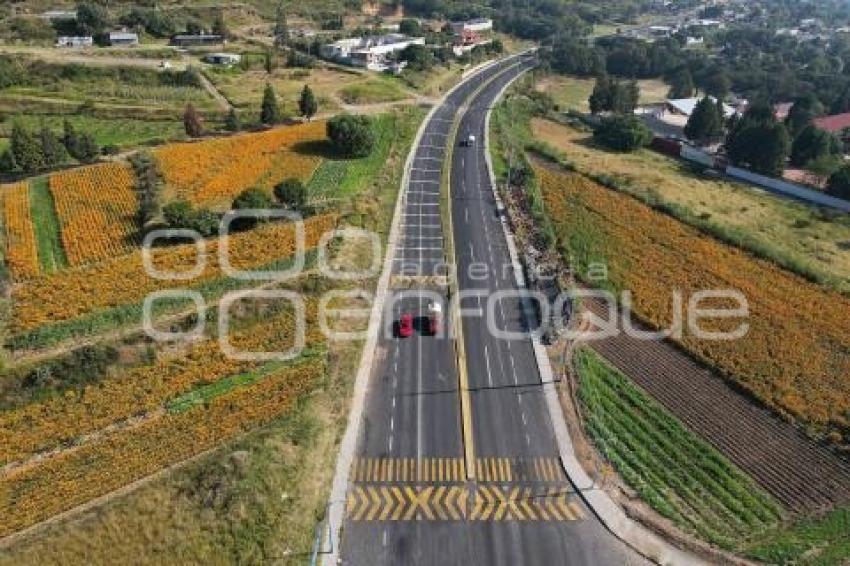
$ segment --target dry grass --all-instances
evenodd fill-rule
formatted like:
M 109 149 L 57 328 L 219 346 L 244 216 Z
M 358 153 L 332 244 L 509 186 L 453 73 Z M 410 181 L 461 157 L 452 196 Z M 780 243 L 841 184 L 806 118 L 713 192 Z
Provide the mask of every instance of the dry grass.
M 630 154 L 611 153 L 594 147 L 588 143 L 590 134 L 547 120 L 533 119 L 532 128 L 536 138 L 558 148 L 581 172 L 608 175 L 628 185 L 632 191 L 642 196 L 655 196 L 666 202 L 686 208 L 696 216 L 724 228 L 747 233 L 753 241 L 759 245 L 775 249 L 796 262 L 809 265 L 844 282 L 838 286 L 846 290 L 850 286 L 850 222 L 824 219 L 812 208 L 773 196 L 743 184 L 707 178 L 695 173 L 681 162 L 648 150 L 643 150 Z
M 594 87 L 595 79 L 556 75 L 550 75 L 537 82 L 536 86 L 537 90 L 549 93 L 562 110 L 575 110 L 581 112 L 589 112 L 588 99 Z M 659 102 L 666 99 L 669 88 L 664 82 L 656 79 L 638 81 L 641 93 L 639 104 L 647 104 Z

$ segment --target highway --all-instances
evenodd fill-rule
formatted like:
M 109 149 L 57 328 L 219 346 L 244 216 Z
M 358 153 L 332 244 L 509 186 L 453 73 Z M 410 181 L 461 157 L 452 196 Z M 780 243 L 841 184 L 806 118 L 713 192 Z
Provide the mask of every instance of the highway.
M 578 497 L 562 471 L 529 337 L 510 340 L 493 336 L 482 319 L 472 314 L 463 317 L 462 337 L 466 363 L 458 372 L 454 344 L 449 336 L 426 336 L 419 323 L 411 337 L 397 338 L 391 329 L 403 312 L 422 317 L 430 300 L 446 301 L 446 289 L 434 285 L 428 276 L 445 274 L 446 245 L 440 206 L 440 189 L 448 148 L 453 147 L 450 166 L 451 212 L 459 289 L 483 294 L 460 302 L 463 309 L 485 308 L 491 293 L 516 289 L 484 154 L 485 115 L 506 83 L 535 64 L 529 56 L 488 67 L 451 93 L 432 115 L 416 148 L 403 207 L 403 234 L 394 261 L 395 296 L 385 315 L 385 330 L 379 341 L 358 439 L 357 456 L 350 472 L 341 554 L 342 564 L 370 566 L 397 564 L 448 565 L 637 564 L 643 561 L 603 528 Z M 517 299 L 494 302 L 495 321 L 500 328 L 522 333 L 525 323 Z M 455 117 L 459 116 L 457 140 L 473 135 L 478 141 L 471 147 L 461 147 L 450 137 Z M 460 398 L 468 394 L 468 421 L 464 421 Z M 462 374 L 468 379 L 468 393 L 459 386 Z M 418 297 L 411 289 L 427 294 Z

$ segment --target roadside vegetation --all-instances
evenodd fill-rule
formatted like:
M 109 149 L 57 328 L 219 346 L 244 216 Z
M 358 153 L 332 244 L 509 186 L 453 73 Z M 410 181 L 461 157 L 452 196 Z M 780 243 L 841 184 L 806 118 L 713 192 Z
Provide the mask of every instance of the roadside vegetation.
M 751 558 L 772 564 L 797 565 L 841 566 L 850 562 L 850 509 L 843 507 L 830 511 L 819 517 L 801 519 L 789 524 L 777 528 L 757 537 L 746 545 L 744 554 Z
M 589 348 L 582 348 L 576 353 L 575 366 L 580 382 L 578 391 L 587 431 L 604 458 L 611 463 L 629 487 L 637 492 L 653 509 L 683 530 L 726 549 L 736 550 L 743 541 L 762 533 L 778 524 L 783 515 L 778 504 L 762 491 L 744 474 L 709 445 L 690 432 L 676 419 Z

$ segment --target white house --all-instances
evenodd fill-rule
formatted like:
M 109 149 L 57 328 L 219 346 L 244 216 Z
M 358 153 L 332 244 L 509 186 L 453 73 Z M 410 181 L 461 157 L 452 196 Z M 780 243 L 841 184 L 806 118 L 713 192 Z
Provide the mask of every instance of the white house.
M 139 44 L 139 39 L 138 34 L 132 32 L 120 31 L 114 31 L 109 33 L 109 42 L 111 46 L 135 46 Z
M 694 110 L 697 104 L 703 98 L 699 97 L 693 97 L 695 98 L 681 99 L 677 99 L 667 100 L 665 103 L 665 111 L 677 115 L 686 117 L 690 117 Z M 723 108 L 725 117 L 728 118 L 735 114 L 736 110 L 731 106 L 723 102 Z M 713 97 L 709 97 L 712 101 L 716 103 L 716 99 Z
M 216 65 L 229 66 L 237 64 L 241 61 L 241 55 L 229 53 L 211 53 L 203 56 L 203 61 L 210 64 Z
M 459 35 L 463 32 L 485 32 L 493 30 L 493 23 L 491 19 L 487 18 L 477 18 L 465 21 L 453 22 L 450 25 L 454 34 Z
M 93 45 L 93 36 L 61 36 L 57 37 L 55 47 L 89 47 Z
M 355 66 L 363 67 L 373 70 L 384 70 L 388 68 L 387 55 L 404 49 L 410 45 L 425 45 L 425 39 L 421 37 L 416 38 L 400 34 L 389 34 L 384 36 L 343 39 L 320 47 L 320 55 L 324 58 Z

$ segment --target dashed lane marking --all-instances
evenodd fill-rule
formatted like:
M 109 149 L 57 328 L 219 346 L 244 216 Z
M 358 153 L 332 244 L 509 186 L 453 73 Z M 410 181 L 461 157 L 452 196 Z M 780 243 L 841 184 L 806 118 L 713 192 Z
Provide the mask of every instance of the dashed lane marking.
M 465 460 L 461 458 L 372 458 L 365 457 L 354 459 L 351 476 L 354 483 L 386 483 L 409 482 L 445 483 L 460 482 L 466 480 Z M 491 458 L 475 458 L 476 474 L 479 483 L 562 483 L 567 480 L 557 459 L 551 457 L 517 458 L 489 457 Z

